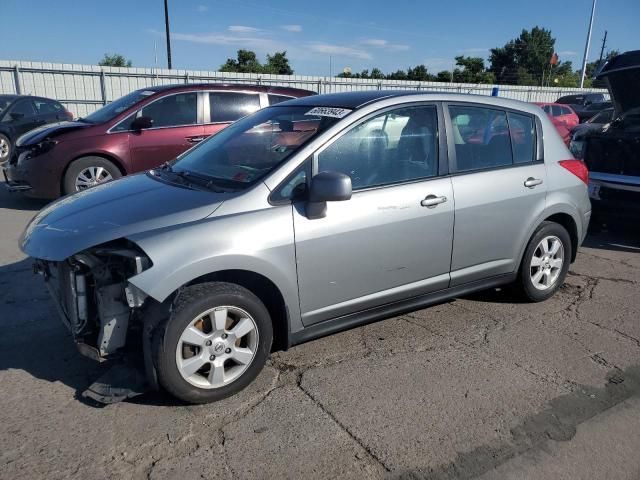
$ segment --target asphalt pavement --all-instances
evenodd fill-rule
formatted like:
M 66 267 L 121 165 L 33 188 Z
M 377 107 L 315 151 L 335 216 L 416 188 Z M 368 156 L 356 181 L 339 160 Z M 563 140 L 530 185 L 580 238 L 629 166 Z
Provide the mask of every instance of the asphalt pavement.
M 368 478 L 491 479 L 640 479 L 640 234 L 618 227 L 589 236 L 558 295 L 539 304 L 518 303 L 505 289 L 491 290 L 338 334 L 274 354 L 259 378 L 239 395 L 215 404 L 187 407 L 158 392 L 99 409 L 81 399 L 80 393 L 107 368 L 79 355 L 56 313 L 43 284 L 16 244 L 21 231 L 44 203 L 7 194 L 0 183 L 0 479 L 90 479 L 123 478 L 176 479 Z

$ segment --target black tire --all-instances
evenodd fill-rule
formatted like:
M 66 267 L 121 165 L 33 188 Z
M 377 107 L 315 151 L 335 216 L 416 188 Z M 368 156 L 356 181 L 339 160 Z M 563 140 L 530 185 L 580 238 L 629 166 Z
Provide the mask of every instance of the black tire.
M 63 181 L 63 194 L 70 194 L 75 193 L 78 191 L 75 184 L 77 176 L 84 170 L 93 167 L 101 167 L 109 173 L 113 179 L 121 178 L 122 174 L 118 167 L 110 161 L 104 158 L 96 156 L 88 156 L 86 157 L 82 157 L 72 162 L 69 166 L 65 174 Z
M 269 312 L 260 299 L 250 291 L 238 285 L 222 282 L 210 282 L 187 287 L 179 295 L 173 305 L 169 318 L 159 325 L 154 333 L 153 358 L 159 383 L 167 392 L 183 401 L 196 404 L 214 402 L 230 396 L 242 390 L 254 380 L 263 368 L 270 353 L 273 336 L 273 329 Z M 198 387 L 187 381 L 180 373 L 176 359 L 176 351 L 180 337 L 188 325 L 203 313 L 218 306 L 231 306 L 239 308 L 250 314 L 256 324 L 259 338 L 255 355 L 249 365 L 239 377 L 226 385 L 210 389 Z
M 532 302 L 538 302 L 543 301 L 553 296 L 564 282 L 569 268 L 572 256 L 572 246 L 570 236 L 563 226 L 554 222 L 543 222 L 536 230 L 532 236 L 525 250 L 521 263 L 516 284 L 517 290 L 525 300 Z M 535 252 L 540 242 L 547 236 L 554 236 L 558 238 L 562 244 L 563 254 L 563 263 L 560 269 L 560 273 L 555 281 L 550 287 L 545 290 L 541 290 L 535 287 L 531 277 L 531 263 Z
M 3 163 L 7 161 L 11 158 L 12 150 L 12 143 L 10 139 L 5 135 L 4 134 L 0 134 L 0 144 L 1 146 L 4 142 L 6 144 L 7 148 L 6 155 L 2 156 L 2 152 L 0 152 L 0 163 Z

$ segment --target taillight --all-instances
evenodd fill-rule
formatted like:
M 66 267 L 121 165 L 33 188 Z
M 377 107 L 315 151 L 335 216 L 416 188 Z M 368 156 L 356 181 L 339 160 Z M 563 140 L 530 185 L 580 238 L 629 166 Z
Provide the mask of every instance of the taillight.
M 590 183 L 589 182 L 589 173 L 587 167 L 583 161 L 575 159 L 567 160 L 558 161 L 560 165 L 575 175 L 586 184 Z
M 71 121 L 72 119 L 73 121 L 74 116 L 72 112 L 68 111 L 66 111 L 66 115 L 67 119 Z

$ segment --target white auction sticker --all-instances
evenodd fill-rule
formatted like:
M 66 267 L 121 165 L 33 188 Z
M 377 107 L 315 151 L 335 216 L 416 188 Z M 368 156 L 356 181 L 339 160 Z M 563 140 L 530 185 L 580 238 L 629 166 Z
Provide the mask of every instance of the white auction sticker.
M 305 113 L 305 115 L 310 115 L 338 118 L 342 118 L 351 113 L 351 110 L 343 108 L 331 107 L 316 107 Z

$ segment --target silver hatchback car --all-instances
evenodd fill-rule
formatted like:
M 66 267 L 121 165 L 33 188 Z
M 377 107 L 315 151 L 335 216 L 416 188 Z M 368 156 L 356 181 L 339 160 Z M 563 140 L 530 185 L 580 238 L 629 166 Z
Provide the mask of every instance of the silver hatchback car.
M 42 274 L 81 352 L 99 360 L 120 358 L 134 352 L 143 354 L 147 382 L 187 402 L 211 402 L 228 396 L 247 386 L 261 371 L 271 351 L 486 288 L 513 283 L 528 301 L 545 301 L 560 287 L 585 235 L 591 210 L 587 189 L 588 171 L 582 162 L 574 159 L 541 109 L 522 102 L 479 96 L 376 91 L 313 96 L 281 103 L 246 117 L 164 166 L 65 197 L 39 212 L 20 238 L 23 251 L 36 259 L 35 270 Z

